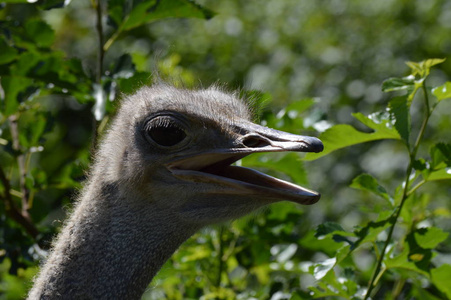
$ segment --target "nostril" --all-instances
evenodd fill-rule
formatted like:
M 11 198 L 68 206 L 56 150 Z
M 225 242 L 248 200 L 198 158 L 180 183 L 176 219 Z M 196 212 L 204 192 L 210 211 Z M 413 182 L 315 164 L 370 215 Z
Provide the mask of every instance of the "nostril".
M 266 139 L 258 135 L 248 135 L 244 137 L 243 136 L 242 143 L 243 145 L 250 148 L 264 147 L 270 145 L 270 142 Z

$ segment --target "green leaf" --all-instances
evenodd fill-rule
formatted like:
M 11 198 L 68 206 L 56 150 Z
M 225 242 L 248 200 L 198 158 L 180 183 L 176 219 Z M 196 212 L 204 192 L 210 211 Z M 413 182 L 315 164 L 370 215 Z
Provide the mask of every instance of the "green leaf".
M 449 167 L 437 171 L 431 172 L 427 178 L 427 181 L 446 180 L 450 180 L 451 178 L 451 167 Z
M 439 102 L 446 99 L 451 99 L 451 82 L 446 82 L 446 83 L 440 86 L 433 89 L 432 90 L 433 95 L 436 97 Z
M 319 280 L 326 276 L 329 271 L 335 266 L 336 261 L 336 257 L 332 257 L 332 258 L 326 260 L 322 262 L 314 264 L 312 269 L 311 270 L 312 275 L 314 276 L 316 280 Z
M 421 159 L 415 160 L 412 162 L 412 166 L 415 170 L 420 171 L 422 171 L 428 168 L 426 167 L 428 166 L 425 160 L 420 158 Z
M 416 261 L 420 261 L 424 259 L 424 254 L 418 253 L 413 254 L 409 253 L 409 248 L 406 244 L 406 246 L 400 254 L 393 257 L 389 255 L 385 255 L 384 263 L 387 269 L 393 268 L 397 268 L 404 269 L 416 272 L 423 275 L 427 277 L 429 276 L 428 272 L 420 268 L 416 263 Z
M 47 124 L 48 117 L 43 113 L 38 113 L 29 111 L 25 111 L 27 112 L 22 113 L 20 118 L 19 129 L 19 138 L 21 145 L 27 148 L 39 146 L 39 143 L 45 131 Z
M 324 223 L 319 225 L 316 230 L 315 235 L 316 238 L 321 237 L 334 232 L 339 231 L 345 231 L 340 224 L 333 222 L 326 222 Z
M 443 264 L 443 265 L 437 268 L 431 269 L 431 276 L 433 284 L 450 299 L 451 299 L 451 265 L 449 264 Z
M 46 23 L 40 20 L 33 19 L 26 22 L 25 27 L 26 32 L 30 39 L 31 39 L 40 47 L 50 47 L 53 43 L 55 36 L 53 29 Z
M 409 105 L 407 96 L 403 96 L 399 97 L 395 97 L 389 102 L 388 109 L 394 119 L 394 125 L 396 129 L 404 141 L 409 145 L 409 139 L 411 127 L 409 108 Z
M 432 67 L 445 61 L 447 59 L 439 59 L 435 58 L 433 59 L 429 59 L 418 63 L 416 62 L 406 62 L 406 64 L 410 67 L 412 71 L 412 75 L 417 76 L 417 75 L 424 79 L 424 78 L 428 76 Z
M 8 63 L 12 61 L 17 57 L 18 51 L 14 48 L 9 46 L 3 38 L 4 37 L 0 37 L 0 64 L 4 64 Z
M 313 231 L 309 231 L 305 236 L 303 236 L 299 243 L 304 249 L 308 249 L 314 251 L 319 251 L 325 253 L 330 256 L 336 256 L 339 249 L 343 247 L 343 244 L 338 242 L 333 239 L 332 234 L 324 235 L 326 236 L 315 237 Z
M 379 196 L 388 201 L 391 206 L 395 205 L 394 204 L 394 201 L 392 197 L 388 194 L 385 188 L 380 185 L 379 184 L 375 178 L 368 174 L 361 174 L 355 178 L 354 179 L 351 184 L 350 187 L 357 189 L 371 192 L 378 196 Z
M 393 117 L 390 113 L 386 111 L 381 111 L 383 112 L 378 112 L 370 114 L 371 115 L 366 116 L 360 113 L 353 113 L 352 115 L 361 122 L 370 128 L 375 130 L 377 132 L 384 133 L 388 138 L 395 139 L 400 139 L 399 133 L 395 130 L 394 125 Z
M 213 12 L 189 0 L 162 0 L 160 1 L 144 1 L 135 6 L 130 13 L 125 19 L 121 26 L 123 30 L 128 30 L 160 19 L 169 18 L 196 18 L 209 19 L 214 16 Z M 117 21 L 117 13 L 115 18 Z
M 348 232 L 343 229 L 338 223 L 330 222 L 325 222 L 325 223 L 318 225 L 318 226 L 315 233 L 315 237 L 321 240 L 325 238 L 326 237 L 331 237 L 335 243 L 340 243 L 345 242 L 352 246 L 353 246 L 354 243 L 348 238 L 351 237 L 355 237 L 354 233 Z
M 302 298 L 305 299 L 323 299 L 336 299 L 337 297 L 341 299 L 354 299 L 353 295 L 357 289 L 357 285 L 350 283 L 348 278 L 340 277 L 335 274 L 335 272 L 330 272 L 330 269 L 314 286 L 309 287 L 310 292 L 308 298 Z M 315 274 L 315 278 L 320 277 L 317 275 L 323 275 L 320 273 L 324 270 L 318 269 L 319 272 Z M 317 270 L 317 265 L 315 265 L 315 270 Z M 311 273 L 313 268 L 310 268 Z
M 370 221 L 365 227 L 358 229 L 354 230 L 355 235 L 359 238 L 353 245 L 352 250 L 353 250 L 364 244 L 368 242 L 376 242 L 377 236 L 383 231 L 391 225 L 394 221 L 393 213 L 390 211 L 384 211 L 379 214 L 377 221 Z
M 419 228 L 421 229 L 415 231 L 414 235 L 415 239 L 419 246 L 426 249 L 432 249 L 445 240 L 446 240 L 449 235 L 449 233 L 445 232 L 441 229 L 436 227 L 432 227 L 428 228 Z
M 22 95 L 26 90 L 28 88 L 32 85 L 32 80 L 24 77 L 8 76 L 1 76 L 1 84 L 4 91 L 4 95 L 5 95 L 0 104 L 0 111 L 7 116 L 14 114 L 19 106 L 20 100 L 22 100 Z
M 346 147 L 366 142 L 384 139 L 401 139 L 399 133 L 394 129 L 390 119 L 390 114 L 386 112 L 372 114 L 367 117 L 360 113 L 353 114 L 354 117 L 370 128 L 376 130 L 371 133 L 365 133 L 357 130 L 352 126 L 345 124 L 336 125 L 323 132 L 319 137 L 322 141 L 324 145 L 324 151 L 320 153 L 308 153 L 305 157 L 306 160 L 314 160 L 326 155 L 336 150 Z
M 145 72 L 135 72 L 133 76 L 129 78 L 120 78 L 118 81 L 119 91 L 122 93 L 126 94 L 130 94 L 134 93 L 137 89 L 144 85 L 153 83 L 152 82 L 152 77 L 151 73 Z
M 403 244 L 403 250 L 400 254 L 396 255 L 391 254 L 385 256 L 384 262 L 388 268 L 394 268 L 405 269 L 416 272 L 422 274 L 427 277 L 429 277 L 429 272 L 431 261 L 433 254 L 431 250 L 423 247 L 418 243 L 416 237 L 417 233 L 422 234 L 428 230 L 424 228 L 421 228 L 412 232 L 407 235 Z M 392 247 L 391 252 L 395 252 L 396 247 Z M 427 241 L 424 242 L 427 244 Z
M 409 77 L 397 78 L 390 78 L 384 81 L 382 85 L 382 91 L 385 92 L 397 91 L 402 90 L 406 90 L 413 89 L 415 84 L 415 77 L 413 76 L 407 76 Z
M 308 98 L 290 103 L 285 109 L 290 118 L 296 118 L 298 114 L 305 111 L 315 104 L 315 99 L 311 98 Z
M 433 145 L 430 150 L 431 162 L 431 169 L 439 168 L 442 167 L 447 166 L 451 166 L 451 144 L 442 143 L 438 143 L 434 145 Z

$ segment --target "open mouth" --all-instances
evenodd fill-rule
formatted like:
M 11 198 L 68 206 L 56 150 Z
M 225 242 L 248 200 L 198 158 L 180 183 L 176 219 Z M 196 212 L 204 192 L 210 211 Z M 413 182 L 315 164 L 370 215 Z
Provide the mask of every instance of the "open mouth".
M 181 179 L 196 182 L 214 183 L 224 188 L 218 189 L 217 193 L 226 194 L 249 195 L 255 195 L 263 199 L 278 200 L 286 200 L 306 205 L 316 203 L 320 198 L 320 194 L 316 192 L 286 181 L 279 179 L 249 168 L 237 166 L 231 164 L 252 153 L 247 151 L 235 151 L 233 152 L 226 152 L 206 153 L 183 158 L 170 163 L 167 167 L 173 175 Z

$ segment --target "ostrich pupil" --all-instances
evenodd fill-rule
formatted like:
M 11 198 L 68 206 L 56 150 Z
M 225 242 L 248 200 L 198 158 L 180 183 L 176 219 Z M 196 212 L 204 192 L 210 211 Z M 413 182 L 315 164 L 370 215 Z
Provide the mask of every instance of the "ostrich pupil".
M 153 127 L 149 129 L 148 133 L 152 140 L 159 144 L 159 145 L 168 147 L 173 146 L 177 144 L 183 140 L 186 136 L 185 132 L 173 124 L 169 124 L 165 126 L 159 126 Z

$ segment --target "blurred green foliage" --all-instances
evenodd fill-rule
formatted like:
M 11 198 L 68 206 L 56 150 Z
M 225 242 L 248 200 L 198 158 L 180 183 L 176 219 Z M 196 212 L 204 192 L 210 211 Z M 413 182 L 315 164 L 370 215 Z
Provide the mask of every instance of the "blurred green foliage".
M 192 2 L 187 0 L 123 1 L 27 1 L 16 0 L 0 2 L 0 299 L 23 299 L 37 269 L 85 177 L 90 161 L 90 154 L 116 108 L 118 99 L 151 82 L 156 75 L 177 85 L 194 86 L 226 83 L 230 89 L 243 88 L 242 95 L 250 98 L 261 124 L 295 133 L 313 134 L 318 131 L 326 147 L 324 152 L 303 157 L 297 154 L 263 154 L 247 157 L 240 163 L 321 191 L 323 200 L 311 207 L 301 207 L 288 203 L 278 203 L 245 219 L 205 229 L 188 240 L 165 265 L 143 298 L 148 299 L 301 299 L 329 298 L 362 299 L 371 295 L 373 299 L 451 299 L 450 181 L 451 147 L 449 132 L 451 125 L 451 59 L 426 59 L 431 57 L 446 58 L 451 52 L 451 4 L 444 0 L 418 1 L 385 0 L 381 1 L 341 0 L 317 1 L 280 0 L 256 1 L 234 0 Z

